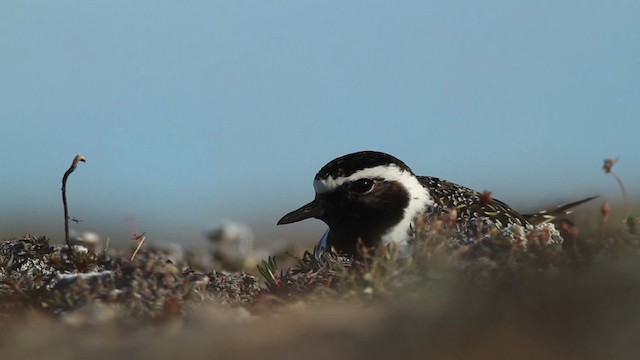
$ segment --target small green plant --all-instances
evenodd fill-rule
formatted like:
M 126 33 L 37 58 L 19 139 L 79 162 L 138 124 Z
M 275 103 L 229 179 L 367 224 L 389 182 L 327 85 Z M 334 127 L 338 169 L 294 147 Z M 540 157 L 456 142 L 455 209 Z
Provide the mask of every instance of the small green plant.
M 267 260 L 262 260 L 260 264 L 256 265 L 258 270 L 265 280 L 266 285 L 269 290 L 281 287 L 281 282 L 279 277 L 277 273 L 278 269 L 277 264 L 275 257 L 269 256 Z

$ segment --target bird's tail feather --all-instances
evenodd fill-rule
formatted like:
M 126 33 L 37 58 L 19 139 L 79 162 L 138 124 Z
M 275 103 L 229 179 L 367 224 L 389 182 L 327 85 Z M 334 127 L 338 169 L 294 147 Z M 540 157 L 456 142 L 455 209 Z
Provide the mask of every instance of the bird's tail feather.
M 530 223 L 534 225 L 538 225 L 547 222 L 551 221 L 560 216 L 566 215 L 572 212 L 572 208 L 582 204 L 599 197 L 600 196 L 593 196 L 588 198 L 566 204 L 559 205 L 553 208 L 544 210 L 533 214 L 524 214 L 523 217 Z

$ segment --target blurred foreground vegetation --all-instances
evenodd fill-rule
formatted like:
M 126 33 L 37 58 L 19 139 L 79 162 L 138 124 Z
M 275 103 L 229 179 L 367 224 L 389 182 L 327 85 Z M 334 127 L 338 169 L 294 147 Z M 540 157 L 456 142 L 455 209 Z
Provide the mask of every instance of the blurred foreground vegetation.
M 417 231 L 417 254 L 410 259 L 396 260 L 393 247 L 380 249 L 357 260 L 326 255 L 318 260 L 308 252 L 298 257 L 283 255 L 240 273 L 223 273 L 201 268 L 186 259 L 179 263 L 153 248 L 143 248 L 132 261 L 129 253 L 115 251 L 81 252 L 50 244 L 45 237 L 25 236 L 0 243 L 0 310 L 4 330 L 0 334 L 4 358 L 183 358 L 350 359 L 421 358 L 432 356 L 440 358 L 597 359 L 637 358 L 640 344 L 640 237 L 636 230 L 637 219 L 619 214 L 603 220 L 596 212 L 556 224 L 566 238 L 563 247 L 548 245 L 545 231 L 533 232 L 517 245 L 496 235 L 492 242 L 451 248 L 445 241 L 453 226 L 444 219 Z

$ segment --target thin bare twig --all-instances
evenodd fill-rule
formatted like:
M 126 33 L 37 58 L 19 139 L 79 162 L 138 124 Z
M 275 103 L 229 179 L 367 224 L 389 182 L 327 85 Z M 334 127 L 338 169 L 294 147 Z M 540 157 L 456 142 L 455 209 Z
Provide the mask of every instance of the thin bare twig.
M 79 162 L 86 162 L 86 158 L 81 155 L 76 155 L 71 165 L 68 169 L 63 176 L 62 181 L 62 189 L 61 187 L 64 212 L 65 238 L 66 243 L 71 253 L 73 251 L 71 243 L 69 239 L 69 222 L 68 207 L 66 197 L 66 183 L 69 176 L 77 167 Z
M 132 261 L 134 260 L 136 255 L 141 247 L 144 243 L 146 238 L 145 237 L 146 232 L 141 233 L 143 234 L 137 235 L 134 232 L 134 236 L 132 240 L 135 240 L 139 242 L 137 247 L 133 253 L 131 258 L 130 261 Z

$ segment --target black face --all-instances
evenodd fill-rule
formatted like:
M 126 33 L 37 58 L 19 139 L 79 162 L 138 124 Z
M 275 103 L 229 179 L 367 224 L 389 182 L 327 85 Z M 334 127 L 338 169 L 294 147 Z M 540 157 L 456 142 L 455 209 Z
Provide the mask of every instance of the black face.
M 394 225 L 403 218 L 404 208 L 409 204 L 409 196 L 405 189 L 396 182 L 385 182 L 373 179 L 361 179 L 354 182 L 349 182 L 344 184 L 334 192 L 317 195 L 316 201 L 322 203 L 325 210 L 318 218 L 324 221 L 333 229 L 350 227 L 355 228 L 361 233 L 366 232 L 368 228 L 382 226 L 386 229 Z
M 277 224 L 286 224 L 312 217 L 318 218 L 326 223 L 330 228 L 329 244 L 339 251 L 350 253 L 355 253 L 356 245 L 361 240 L 365 246 L 375 246 L 386 232 L 403 219 L 405 209 L 409 203 L 409 194 L 399 183 L 382 181 L 378 179 L 361 179 L 353 182 L 347 182 L 332 192 L 328 193 L 317 194 L 314 201 L 284 216 Z

